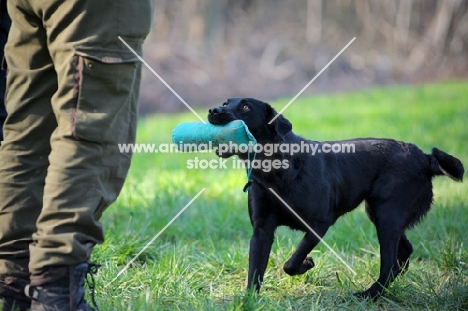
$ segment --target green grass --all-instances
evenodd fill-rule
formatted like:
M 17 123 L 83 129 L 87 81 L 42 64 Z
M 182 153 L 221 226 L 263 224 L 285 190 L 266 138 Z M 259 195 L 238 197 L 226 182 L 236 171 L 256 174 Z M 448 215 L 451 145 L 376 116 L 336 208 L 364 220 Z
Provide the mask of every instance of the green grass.
M 117 202 L 107 210 L 102 219 L 106 234 L 106 243 L 95 248 L 93 260 L 103 265 L 97 277 L 97 300 L 102 310 L 410 310 L 468 310 L 468 183 L 456 183 L 447 178 L 437 177 L 434 182 L 435 202 L 432 209 L 419 226 L 409 231 L 408 235 L 415 249 L 409 271 L 397 279 L 377 303 L 354 299 L 352 292 L 366 289 L 377 278 L 379 271 L 379 248 L 375 232 L 362 207 L 342 217 L 328 232 L 325 239 L 350 265 L 357 273 L 356 277 L 321 244 L 312 252 L 317 267 L 300 276 L 290 277 L 283 272 L 282 266 L 292 253 L 303 234 L 284 228 L 278 228 L 261 294 L 253 297 L 245 292 L 249 239 L 252 231 L 248 217 L 246 195 L 241 191 L 246 181 L 245 171 L 239 169 L 193 170 L 186 169 L 186 161 L 197 156 L 201 159 L 218 159 L 211 153 L 189 154 L 160 154 L 135 154 L 127 181 Z M 417 144 L 427 153 L 434 145 L 460 158 L 468 166 L 468 82 L 448 82 L 421 86 L 395 86 L 345 94 L 324 95 L 298 99 L 284 113 L 292 122 L 296 133 L 315 140 L 328 140 L 358 137 L 389 137 Z M 191 113 L 176 115 L 156 115 L 141 120 L 138 132 L 138 143 L 171 143 L 171 129 L 180 122 L 197 120 Z M 119 272 L 202 188 L 207 188 L 200 197 L 151 244 L 125 272 L 111 283 Z M 271 103 L 279 110 L 287 103 L 289 98 Z

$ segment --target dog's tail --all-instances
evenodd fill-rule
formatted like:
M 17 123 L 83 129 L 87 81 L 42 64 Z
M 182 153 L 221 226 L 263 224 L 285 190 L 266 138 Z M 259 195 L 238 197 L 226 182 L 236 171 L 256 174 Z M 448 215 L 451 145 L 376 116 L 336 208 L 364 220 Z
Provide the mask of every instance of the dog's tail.
M 463 165 L 460 160 L 436 148 L 432 148 L 432 154 L 427 156 L 430 158 L 431 168 L 434 175 L 445 175 L 456 181 L 463 181 L 464 169 Z

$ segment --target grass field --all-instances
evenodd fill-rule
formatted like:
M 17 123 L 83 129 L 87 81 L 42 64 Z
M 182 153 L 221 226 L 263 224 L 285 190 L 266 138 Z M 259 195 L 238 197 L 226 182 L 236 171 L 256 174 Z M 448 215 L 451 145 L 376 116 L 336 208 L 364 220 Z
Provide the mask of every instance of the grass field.
M 378 302 L 360 301 L 351 296 L 353 292 L 366 289 L 377 278 L 379 271 L 379 248 L 374 227 L 367 218 L 362 206 L 341 218 L 327 233 L 325 240 L 357 273 L 356 277 L 321 243 L 312 253 L 316 266 L 302 276 L 290 277 L 283 272 L 282 267 L 302 237 L 302 233 L 280 228 L 277 232 L 262 290 L 259 296 L 245 295 L 249 240 L 251 233 L 245 194 L 242 189 L 246 181 L 246 173 L 240 169 L 199 170 L 187 169 L 186 161 L 190 159 L 218 159 L 211 153 L 189 154 L 154 153 L 150 154 L 135 154 L 129 176 L 119 199 L 102 217 L 107 242 L 95 248 L 93 261 L 103 264 L 97 278 L 97 300 L 101 310 L 397 310 L 468 310 L 468 182 L 458 183 L 444 177 L 434 179 L 435 202 L 432 209 L 419 226 L 407 233 L 415 249 L 409 271 L 398 278 Z M 316 140 L 328 140 L 358 137 L 389 137 L 417 144 L 427 153 L 435 146 L 458 157 L 468 168 L 468 82 L 447 82 L 421 86 L 395 86 L 343 94 L 323 95 L 299 99 L 283 113 L 292 122 L 295 133 Z M 191 113 L 176 115 L 159 115 L 141 119 L 138 131 L 138 143 L 170 144 L 172 128 L 181 121 L 198 121 Z M 120 270 L 203 188 L 207 189 L 116 279 Z M 270 103 L 279 111 L 290 99 L 285 99 Z

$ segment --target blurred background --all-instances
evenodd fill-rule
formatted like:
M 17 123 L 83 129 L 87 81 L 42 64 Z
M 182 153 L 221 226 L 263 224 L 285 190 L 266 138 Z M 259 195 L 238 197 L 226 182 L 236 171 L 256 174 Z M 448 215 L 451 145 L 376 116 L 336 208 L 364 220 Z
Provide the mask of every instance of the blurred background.
M 195 107 L 208 106 L 222 103 L 227 97 L 255 97 L 266 101 L 279 98 L 290 98 L 296 94 L 355 36 L 355 41 L 307 90 L 305 94 L 361 89 L 383 84 L 400 84 L 419 83 L 452 78 L 468 77 L 468 1 L 462 0 L 275 0 L 154 0 L 154 27 L 145 44 L 144 58 L 149 64 L 186 102 Z M 140 114 L 186 111 L 186 107 L 146 68 L 143 75 Z

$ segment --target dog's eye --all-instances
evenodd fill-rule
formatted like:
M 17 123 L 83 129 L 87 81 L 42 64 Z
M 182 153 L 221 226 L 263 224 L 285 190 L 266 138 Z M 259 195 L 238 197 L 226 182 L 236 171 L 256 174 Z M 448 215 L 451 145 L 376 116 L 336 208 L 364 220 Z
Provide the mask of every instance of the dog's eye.
M 225 102 L 221 105 L 223 106 L 227 106 L 227 102 Z
M 250 110 L 250 109 L 249 105 L 245 104 L 242 106 L 242 110 L 245 111 L 245 112 Z

